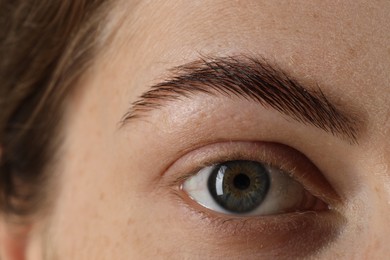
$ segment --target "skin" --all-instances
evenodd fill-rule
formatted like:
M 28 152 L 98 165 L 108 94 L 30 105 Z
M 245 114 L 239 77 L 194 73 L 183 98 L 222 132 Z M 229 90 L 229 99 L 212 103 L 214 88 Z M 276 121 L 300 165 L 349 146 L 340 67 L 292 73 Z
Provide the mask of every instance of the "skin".
M 307 1 L 303 4 L 292 1 L 146 1 L 136 4 L 126 2 L 111 12 L 112 23 L 106 29 L 112 33 L 112 40 L 103 50 L 71 94 L 63 128 L 64 140 L 53 186 L 54 205 L 44 217 L 35 221 L 28 233 L 25 246 L 26 259 L 162 259 L 245 259 L 302 257 L 324 259 L 383 259 L 389 255 L 390 173 L 390 90 L 390 34 L 388 30 L 390 5 L 388 1 Z M 325 177 L 339 198 L 338 202 L 330 203 L 338 213 L 318 220 L 313 214 L 300 218 L 273 216 L 251 216 L 251 226 L 238 227 L 242 219 L 225 226 L 215 219 L 230 218 L 205 209 L 188 198 L 178 189 L 179 179 L 202 163 L 193 158 L 224 155 L 224 151 L 237 150 L 249 151 L 253 142 L 284 144 L 301 153 L 318 168 L 319 174 Z M 169 103 L 159 110 L 153 110 L 145 117 L 132 121 L 120 128 L 119 123 L 131 104 L 154 83 L 159 82 L 170 68 L 198 59 L 200 54 L 217 56 L 246 55 L 263 57 L 300 80 L 320 87 L 337 104 L 349 111 L 362 121 L 358 144 L 354 145 L 312 126 L 298 123 L 275 111 L 246 100 L 221 96 L 197 95 Z M 203 152 L 206 147 L 212 147 L 211 151 Z M 291 246 L 285 241 L 293 241 Z

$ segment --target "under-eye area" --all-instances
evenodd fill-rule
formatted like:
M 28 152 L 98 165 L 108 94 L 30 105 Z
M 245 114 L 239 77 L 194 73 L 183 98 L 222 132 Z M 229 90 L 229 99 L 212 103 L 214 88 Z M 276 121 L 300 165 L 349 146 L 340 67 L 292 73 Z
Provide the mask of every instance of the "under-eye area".
M 343 226 L 344 216 L 334 208 L 339 208 L 343 204 L 336 192 L 315 165 L 300 152 L 292 148 L 281 144 L 260 142 L 228 142 L 208 145 L 185 155 L 172 165 L 172 169 L 168 169 L 167 175 L 179 174 L 171 183 L 175 194 L 184 202 L 180 204 L 190 217 L 189 225 L 193 225 L 215 239 L 220 244 L 235 241 L 236 245 L 242 245 L 245 240 L 248 252 L 268 253 L 288 249 L 291 256 L 302 256 L 312 254 L 335 240 Z M 190 171 L 185 173 L 181 171 Z

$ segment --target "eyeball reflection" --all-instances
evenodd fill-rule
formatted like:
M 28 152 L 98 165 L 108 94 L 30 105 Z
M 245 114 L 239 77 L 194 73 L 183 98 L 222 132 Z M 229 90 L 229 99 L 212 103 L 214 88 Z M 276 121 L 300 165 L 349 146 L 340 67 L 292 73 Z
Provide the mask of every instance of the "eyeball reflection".
M 298 211 L 309 210 L 318 204 L 319 199 L 310 194 L 302 185 L 280 169 L 259 162 L 253 161 L 238 160 L 236 161 L 230 161 L 206 167 L 197 172 L 195 175 L 189 178 L 182 184 L 182 188 L 188 195 L 192 199 L 204 207 L 214 211 L 226 214 L 245 215 L 267 215 Z

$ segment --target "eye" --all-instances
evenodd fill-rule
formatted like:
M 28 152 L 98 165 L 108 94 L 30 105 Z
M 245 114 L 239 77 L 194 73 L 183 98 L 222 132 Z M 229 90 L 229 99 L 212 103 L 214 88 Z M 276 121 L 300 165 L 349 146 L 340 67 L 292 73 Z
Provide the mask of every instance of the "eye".
M 202 206 L 211 210 L 226 214 L 247 215 L 268 215 L 295 212 L 327 210 L 328 206 L 327 204 L 307 191 L 303 185 L 290 176 L 290 174 L 278 168 L 261 162 L 245 160 L 234 160 L 220 163 L 202 168 L 194 175 L 186 180 L 183 184 L 181 188 L 187 193 L 189 197 Z

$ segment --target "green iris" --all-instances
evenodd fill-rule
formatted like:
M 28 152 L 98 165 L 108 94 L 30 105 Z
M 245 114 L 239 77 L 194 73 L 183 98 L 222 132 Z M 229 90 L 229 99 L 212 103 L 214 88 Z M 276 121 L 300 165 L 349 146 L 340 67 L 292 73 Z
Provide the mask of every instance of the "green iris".
M 208 188 L 210 193 L 216 202 L 226 210 L 235 213 L 247 213 L 257 208 L 265 198 L 268 192 L 270 184 L 269 174 L 264 165 L 258 162 L 252 161 L 237 160 L 222 163 L 215 166 L 208 179 Z

